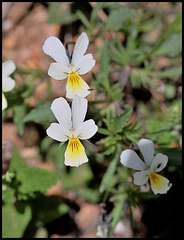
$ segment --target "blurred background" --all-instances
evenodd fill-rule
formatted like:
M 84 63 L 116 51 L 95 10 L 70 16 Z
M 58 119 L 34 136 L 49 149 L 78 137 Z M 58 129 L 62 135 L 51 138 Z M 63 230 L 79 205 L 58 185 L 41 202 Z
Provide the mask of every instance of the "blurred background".
M 181 171 L 182 163 L 181 154 L 182 144 L 181 133 L 182 127 L 181 123 L 182 71 L 182 36 L 182 2 L 86 2 L 82 3 L 72 2 L 2 2 L 2 61 L 13 60 L 17 68 L 11 77 L 17 82 L 15 88 L 10 92 L 5 93 L 9 107 L 2 112 L 2 125 L 3 225 L 3 237 L 28 238 L 60 238 L 103 237 L 140 238 L 175 237 L 180 236 L 182 229 L 180 220 L 182 197 L 181 182 L 182 176 Z M 82 77 L 93 90 L 87 98 L 89 102 L 89 106 L 86 119 L 94 119 L 99 128 L 98 133 L 84 144 L 89 161 L 78 168 L 69 168 L 64 165 L 64 155 L 66 144 L 59 148 L 59 143 L 50 138 L 46 134 L 46 130 L 51 123 L 56 121 L 50 109 L 51 103 L 56 97 L 66 97 L 66 80 L 58 81 L 49 77 L 47 73 L 49 66 L 54 61 L 41 50 L 44 42 L 50 35 L 58 37 L 65 46 L 69 42 L 75 42 L 83 31 L 87 33 L 90 41 L 87 53 L 91 53 L 96 61 L 94 68 L 87 74 Z M 172 186 L 168 193 L 160 196 L 152 194 L 149 185 L 139 188 L 133 185 L 132 175 L 134 171 L 124 168 L 120 163 L 120 154 L 122 150 L 129 148 L 132 142 L 136 144 L 143 137 L 150 139 L 155 143 L 155 152 L 160 152 L 169 156 L 169 163 L 163 174 L 172 182 Z

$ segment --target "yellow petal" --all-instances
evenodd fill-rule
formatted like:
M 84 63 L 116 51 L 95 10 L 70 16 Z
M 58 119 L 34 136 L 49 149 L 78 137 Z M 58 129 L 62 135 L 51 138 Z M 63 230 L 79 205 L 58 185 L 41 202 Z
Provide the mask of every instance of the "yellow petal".
M 79 140 L 78 138 L 71 138 L 69 141 L 65 154 L 65 165 L 70 166 L 75 166 L 77 167 L 82 164 L 88 161 L 88 159 L 86 155 L 85 150 L 83 146 Z
M 168 189 L 169 190 L 172 185 L 167 178 L 164 177 L 156 173 L 151 173 L 149 176 L 151 184 L 151 187 L 155 195 L 156 194 L 161 193 L 159 194 L 167 193 Z
M 67 98 L 71 98 L 73 99 L 76 95 L 84 98 L 85 97 L 90 93 L 88 84 L 75 72 L 73 72 L 69 74 L 67 83 L 66 88 L 66 96 Z
M 6 107 L 7 109 L 7 101 L 2 91 L 2 109 L 3 111 Z

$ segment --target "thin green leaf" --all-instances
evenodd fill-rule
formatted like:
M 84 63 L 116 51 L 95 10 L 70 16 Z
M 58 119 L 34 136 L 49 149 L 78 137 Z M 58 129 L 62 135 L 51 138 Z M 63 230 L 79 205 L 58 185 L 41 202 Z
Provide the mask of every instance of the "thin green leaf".
M 108 186 L 111 185 L 111 182 L 114 175 L 116 171 L 118 162 L 120 161 L 120 152 L 121 146 L 119 145 L 117 145 L 116 152 L 114 158 L 109 165 L 109 166 L 106 172 L 103 177 L 99 188 L 99 192 L 102 193 L 106 190 L 108 190 Z
M 21 104 L 23 105 L 15 105 L 13 108 L 14 113 L 13 115 L 14 119 L 14 123 L 16 124 L 18 132 L 18 134 L 22 135 L 24 131 L 24 123 L 23 119 L 26 114 L 26 104 Z

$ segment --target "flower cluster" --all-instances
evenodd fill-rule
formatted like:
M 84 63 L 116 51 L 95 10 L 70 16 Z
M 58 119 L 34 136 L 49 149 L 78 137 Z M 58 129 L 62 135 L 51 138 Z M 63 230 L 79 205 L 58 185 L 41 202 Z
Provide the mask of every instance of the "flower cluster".
M 44 53 L 48 55 L 56 61 L 51 64 L 48 71 L 48 75 L 57 80 L 62 80 L 67 78 L 66 91 L 66 98 L 72 99 L 71 107 L 63 97 L 56 98 L 51 105 L 51 109 L 56 118 L 59 123 L 52 123 L 46 131 L 48 136 L 62 143 L 69 142 L 65 152 L 65 165 L 77 167 L 84 163 L 88 162 L 84 147 L 81 142 L 81 140 L 86 140 L 92 137 L 97 132 L 98 128 L 93 119 L 84 121 L 87 111 L 88 102 L 86 98 L 90 93 L 90 89 L 87 83 L 79 76 L 88 73 L 94 66 L 95 64 L 92 54 L 88 54 L 84 55 L 89 45 L 89 40 L 86 33 L 83 32 L 79 37 L 76 42 L 72 53 L 70 54 L 67 47 L 66 49 L 57 37 L 51 36 L 44 41 L 43 49 Z M 168 156 L 159 153 L 154 156 L 154 145 L 152 141 L 147 139 L 141 139 L 138 143 L 140 154 L 138 155 L 135 151 L 128 149 L 123 151 L 120 157 L 120 161 L 124 166 L 138 171 L 133 174 L 135 185 L 144 185 L 150 178 L 151 188 L 154 194 L 161 194 L 166 193 L 172 185 L 167 178 L 157 174 L 166 167 L 168 160 Z M 15 64 L 11 59 L 2 63 L 2 111 L 8 106 L 4 93 L 13 89 L 15 85 L 15 81 L 10 76 L 15 70 Z
M 52 111 L 59 123 L 52 123 L 47 130 L 48 136 L 58 141 L 63 142 L 69 140 L 65 155 L 65 165 L 72 166 L 78 166 L 88 161 L 84 148 L 79 139 L 83 140 L 88 139 L 96 133 L 98 128 L 92 119 L 84 121 L 87 109 L 87 100 L 84 98 L 90 93 L 88 84 L 79 76 L 88 72 L 92 69 L 95 64 L 95 61 L 90 53 L 85 55 L 89 42 L 87 35 L 83 32 L 76 41 L 72 54 L 69 53 L 68 49 L 66 50 L 58 38 L 51 36 L 46 40 L 43 46 L 43 51 L 57 62 L 51 64 L 48 71 L 48 75 L 57 80 L 62 80 L 68 77 L 66 88 L 66 97 L 73 99 L 71 110 L 66 100 L 62 97 L 54 100 L 51 106 Z M 160 153 L 154 157 L 154 146 L 152 141 L 146 139 L 142 139 L 137 143 L 144 158 L 143 162 L 138 155 L 132 150 L 126 150 L 121 153 L 121 162 L 124 166 L 141 171 L 134 173 L 134 184 L 139 185 L 143 185 L 150 179 L 152 189 L 154 194 L 161 193 L 165 193 L 170 189 L 171 185 L 168 180 L 157 173 L 165 167 L 168 161 L 167 156 Z
M 88 72 L 93 68 L 95 64 L 95 60 L 93 59 L 92 54 L 88 54 L 84 55 L 87 49 L 89 42 L 89 40 L 86 33 L 83 32 L 77 40 L 73 51 L 71 55 L 67 49 L 66 51 L 63 45 L 59 39 L 53 36 L 47 38 L 43 46 L 43 51 L 48 55 L 54 59 L 57 63 L 51 63 L 48 71 L 48 75 L 57 80 L 62 80 L 68 77 L 66 88 L 66 97 L 73 99 L 71 110 L 69 105 L 65 99 L 61 97 L 54 100 L 51 106 L 52 111 L 59 123 L 52 123 L 46 132 L 48 136 L 60 142 L 65 142 L 69 140 L 67 148 L 65 152 L 65 165 L 70 166 L 78 166 L 88 161 L 84 148 L 80 140 L 85 140 L 90 138 L 97 132 L 98 128 L 93 119 L 84 121 L 87 110 L 88 103 L 86 97 L 90 92 L 88 84 L 79 76 Z

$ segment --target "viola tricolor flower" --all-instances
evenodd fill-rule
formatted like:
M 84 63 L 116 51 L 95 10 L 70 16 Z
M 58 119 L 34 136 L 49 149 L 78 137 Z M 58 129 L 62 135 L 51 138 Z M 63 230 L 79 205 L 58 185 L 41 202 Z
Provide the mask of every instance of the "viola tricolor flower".
M 3 110 L 8 107 L 7 101 L 5 97 L 3 92 L 7 92 L 12 90 L 13 89 L 15 85 L 15 81 L 10 77 L 9 76 L 14 72 L 16 68 L 14 62 L 12 60 L 8 60 L 2 63 L 2 110 Z
M 87 100 L 81 97 L 75 96 L 72 102 L 72 109 L 65 99 L 61 97 L 54 100 L 51 106 L 51 109 L 56 118 L 59 123 L 52 123 L 46 132 L 48 136 L 58 141 L 63 143 L 69 140 L 67 148 L 65 154 L 65 165 L 70 166 L 75 166 L 77 167 L 82 164 L 88 161 L 88 159 L 86 155 L 85 150 L 80 140 L 85 140 L 90 138 L 96 133 L 98 128 L 93 119 L 89 119 L 91 120 L 84 121 L 87 110 Z
M 67 48 L 67 52 L 62 43 L 57 37 L 51 36 L 47 38 L 43 46 L 44 53 L 48 55 L 54 59 L 57 63 L 51 63 L 48 71 L 48 75 L 57 80 L 62 80 L 68 77 L 66 88 L 66 97 L 73 99 L 75 95 L 85 98 L 90 92 L 88 84 L 79 76 L 85 74 L 93 68 L 95 64 L 95 60 L 93 58 L 92 54 L 88 54 L 84 55 L 86 51 L 89 44 L 89 40 L 86 33 L 83 32 L 79 37 L 76 42 L 73 51 L 71 55 L 69 53 Z
M 153 190 L 154 194 L 156 194 L 160 193 L 161 194 L 167 193 L 167 192 L 170 188 L 172 185 L 167 178 L 166 178 L 162 176 L 157 173 L 164 169 L 166 166 L 168 161 L 168 157 L 165 155 L 161 153 L 159 153 L 154 156 L 154 145 L 152 141 L 147 139 L 142 139 L 138 142 L 138 146 L 141 152 L 144 159 L 144 161 L 142 161 L 135 151 L 129 149 L 125 150 L 121 153 L 120 160 L 121 158 L 120 162 L 125 166 L 132 169 L 140 171 L 133 174 L 134 178 L 134 184 L 137 185 L 141 185 L 145 184 L 150 178 L 152 192 Z

